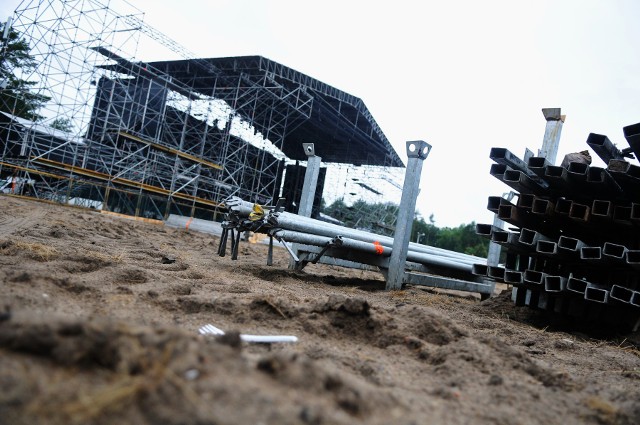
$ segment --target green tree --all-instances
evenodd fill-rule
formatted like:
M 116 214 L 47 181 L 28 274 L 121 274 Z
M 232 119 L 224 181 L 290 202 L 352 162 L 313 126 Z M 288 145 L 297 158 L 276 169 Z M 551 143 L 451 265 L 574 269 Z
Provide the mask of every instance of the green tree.
M 68 118 L 57 118 L 51 123 L 51 127 L 64 132 L 71 133 L 73 129 L 73 125 L 72 121 Z
M 415 218 L 413 223 L 411 237 L 411 241 L 418 241 L 418 235 L 420 235 L 420 243 L 427 245 L 433 245 L 437 239 L 438 234 L 439 230 L 434 224 L 433 217 L 433 213 L 430 217 L 430 223 L 426 223 L 422 217 Z
M 36 65 L 36 61 L 30 53 L 30 46 L 26 39 L 19 33 L 12 28 L 8 32 L 5 39 L 5 24 L 0 24 L 0 42 L 2 51 L 0 57 L 0 110 L 4 111 L 23 118 L 36 121 L 44 118 L 37 113 L 40 107 L 51 98 L 32 90 L 38 82 L 24 80 L 20 76 L 33 71 Z
M 486 257 L 488 253 L 489 240 L 477 234 L 475 230 L 476 224 L 473 222 L 468 224 L 459 226 L 455 228 L 444 228 L 439 231 L 434 246 L 445 249 L 481 257 Z
M 324 213 L 343 222 L 346 227 L 365 229 L 378 234 L 389 235 L 393 234 L 395 221 L 397 214 L 398 206 L 392 203 L 368 203 L 362 200 L 358 200 L 348 207 L 341 197 L 323 210 Z
M 343 222 L 348 226 L 347 222 L 351 220 L 351 214 L 349 209 L 342 198 L 336 200 L 330 205 L 323 208 L 323 212 L 328 215 L 334 218 Z
M 411 241 L 416 242 L 420 234 L 420 243 L 431 246 L 485 258 L 488 254 L 489 240 L 477 234 L 475 230 L 476 226 L 475 222 L 464 224 L 454 228 L 438 228 L 435 224 L 434 214 L 429 215 L 428 224 L 418 213 L 412 223 Z M 393 236 L 393 225 L 398 209 L 397 205 L 390 203 L 367 203 L 361 200 L 357 201 L 351 206 L 347 206 L 343 199 L 337 199 L 322 212 L 344 222 L 346 227 L 363 228 L 377 234 Z

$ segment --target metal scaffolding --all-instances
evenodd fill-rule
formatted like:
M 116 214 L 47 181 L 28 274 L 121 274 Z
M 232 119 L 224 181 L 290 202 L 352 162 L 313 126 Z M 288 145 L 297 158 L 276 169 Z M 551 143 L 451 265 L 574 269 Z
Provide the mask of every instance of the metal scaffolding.
M 18 116 L 17 102 L 1 104 L 0 125 L 0 178 L 21 183 L 13 186 L 11 191 L 35 197 L 150 218 L 161 218 L 174 214 L 211 218 L 227 198 L 234 196 L 267 205 L 279 197 L 282 185 L 287 183 L 285 163 L 305 160 L 301 142 L 313 142 L 324 161 L 383 167 L 404 167 L 398 156 L 367 109 L 362 100 L 273 61 L 259 56 L 201 59 L 143 22 L 144 14 L 126 2 L 87 0 L 43 0 L 22 2 L 9 24 L 28 42 L 35 66 L 28 73 L 16 68 L 15 75 L 32 83 L 28 91 L 50 98 L 38 112 L 42 119 L 31 121 Z M 140 61 L 140 52 L 150 46 L 164 61 Z

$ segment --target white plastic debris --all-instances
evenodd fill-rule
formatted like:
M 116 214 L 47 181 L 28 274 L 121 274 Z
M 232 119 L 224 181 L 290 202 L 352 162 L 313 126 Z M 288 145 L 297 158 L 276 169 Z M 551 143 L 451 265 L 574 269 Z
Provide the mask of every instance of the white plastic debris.
M 184 374 L 185 379 L 190 381 L 193 380 L 197 379 L 199 377 L 200 373 L 197 369 L 188 369 Z
M 297 342 L 298 338 L 296 336 L 278 335 L 256 335 L 240 334 L 240 339 L 245 342 L 262 343 L 292 342 Z M 224 331 L 210 324 L 207 324 L 199 328 L 199 333 L 203 335 L 223 335 L 226 333 Z

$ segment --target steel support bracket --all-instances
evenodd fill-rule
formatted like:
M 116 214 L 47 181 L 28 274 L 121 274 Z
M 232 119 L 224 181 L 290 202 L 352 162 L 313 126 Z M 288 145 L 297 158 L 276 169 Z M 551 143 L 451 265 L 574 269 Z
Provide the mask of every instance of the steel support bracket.
M 386 290 L 392 290 L 401 289 L 404 282 L 406 262 L 408 252 L 409 242 L 415 211 L 423 162 L 429 154 L 432 146 L 422 140 L 406 142 L 406 147 L 408 159 L 402 195 L 397 217 L 394 237 L 392 251 L 389 262 L 389 269 L 387 277 Z

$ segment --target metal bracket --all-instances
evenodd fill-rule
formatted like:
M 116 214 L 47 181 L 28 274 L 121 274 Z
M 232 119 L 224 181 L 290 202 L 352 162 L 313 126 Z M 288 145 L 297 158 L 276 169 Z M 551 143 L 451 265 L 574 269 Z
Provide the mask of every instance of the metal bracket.
M 341 245 L 342 240 L 340 236 L 336 236 L 338 237 L 334 238 L 323 247 L 322 249 L 311 262 L 313 264 L 317 264 L 317 263 L 324 254 L 331 248 L 335 246 Z
M 426 159 L 430 152 L 432 146 L 424 141 L 419 140 L 417 141 L 410 141 L 406 142 L 407 155 L 411 158 L 415 158 Z
M 315 156 L 315 152 L 314 145 L 313 143 L 303 143 L 303 148 L 305 153 L 308 157 Z
M 546 121 L 563 121 L 564 123 L 565 117 L 566 116 L 561 115 L 561 108 L 544 108 L 542 109 L 543 115 Z
M 296 264 L 297 263 L 301 260 L 297 257 L 297 256 L 291 249 L 284 240 L 276 236 L 275 237 L 276 239 L 283 244 L 283 245 L 290 255 Z

